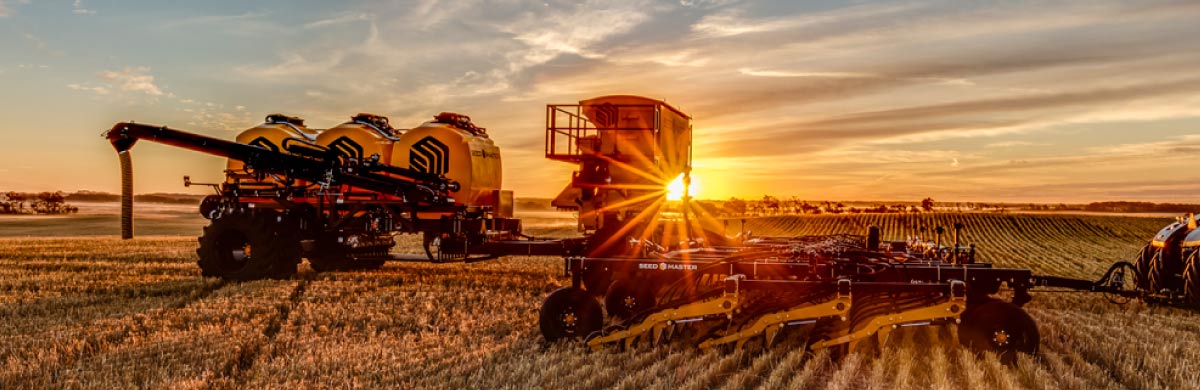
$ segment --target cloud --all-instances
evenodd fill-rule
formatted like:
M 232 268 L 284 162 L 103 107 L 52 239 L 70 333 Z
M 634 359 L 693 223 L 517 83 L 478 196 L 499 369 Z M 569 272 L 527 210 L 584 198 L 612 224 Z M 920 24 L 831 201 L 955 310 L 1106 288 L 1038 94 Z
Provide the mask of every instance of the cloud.
M 1128 86 L 1077 90 L 1068 92 L 1027 96 L 1014 96 L 960 101 L 945 103 L 865 112 L 843 115 L 839 117 L 810 122 L 806 125 L 811 128 L 872 128 L 876 126 L 891 126 L 897 123 L 963 117 L 979 117 L 991 114 L 1002 114 L 1012 112 L 1021 112 L 1023 117 L 1031 117 L 1030 113 L 1053 109 L 1086 106 L 1105 103 L 1121 102 L 1152 97 L 1160 97 L 1194 93 L 1200 86 L 1200 78 L 1195 78 Z
M 1126 143 L 1093 147 L 1088 150 L 1092 153 L 1098 155 L 1143 156 L 1157 156 L 1193 154 L 1200 153 L 1200 131 L 1196 134 L 1185 134 L 1161 141 L 1138 143 Z
M 1031 146 L 1040 145 L 1044 144 L 1039 144 L 1028 141 L 1004 141 L 1002 142 L 997 142 L 989 143 L 984 145 L 985 148 L 1009 148 Z
M 760 77 L 780 77 L 784 78 L 799 77 L 828 78 L 880 78 L 884 76 L 876 74 L 848 72 L 795 72 L 783 71 L 761 70 L 750 68 L 741 68 L 737 71 L 744 75 Z
M 104 82 L 118 90 L 128 92 L 135 92 L 153 96 L 160 96 L 164 95 L 163 90 L 155 84 L 155 77 L 149 73 L 151 68 L 145 67 L 126 67 L 118 71 L 104 71 L 97 74 Z
M 98 95 L 107 95 L 111 92 L 107 87 L 89 84 L 87 85 L 73 83 L 71 84 L 67 84 L 67 87 L 74 90 L 84 91 L 88 91 L 94 93 Z
M 288 26 L 284 26 L 266 19 L 271 13 L 267 11 L 256 11 L 245 12 L 238 14 L 208 15 L 201 15 L 165 21 L 158 25 L 157 28 L 171 30 L 197 26 L 207 28 L 220 27 L 217 31 L 227 33 L 244 35 L 255 34 L 261 34 L 282 35 L 287 34 L 294 30 Z
M 680 0 L 679 3 L 680 5 L 685 7 L 700 8 L 710 8 L 724 5 L 732 2 L 737 0 Z
M 0 18 L 8 17 L 16 14 L 16 11 L 12 7 L 10 2 L 4 0 L 0 0 Z M 16 0 L 16 3 L 22 5 L 28 4 L 30 0 Z
M 84 5 L 82 0 L 75 0 L 73 4 L 73 8 L 72 12 L 75 14 L 84 15 L 89 15 L 96 14 L 97 11 L 91 9 L 87 9 Z
M 293 9 L 285 15 L 241 9 L 162 23 L 173 34 L 209 30 L 244 35 L 257 49 L 252 56 L 235 49 L 215 63 L 213 82 L 231 86 L 226 97 L 201 98 L 229 109 L 167 97 L 172 90 L 186 96 L 188 76 L 164 86 L 163 73 L 128 91 L 117 78 L 76 82 L 67 88 L 94 94 L 106 93 L 104 100 L 161 99 L 164 109 L 177 104 L 198 127 L 232 128 L 262 100 L 281 110 L 301 114 L 313 123 L 333 123 L 351 112 L 366 111 L 392 116 L 394 123 L 418 123 L 437 111 L 462 111 L 492 130 L 512 166 L 543 170 L 541 120 L 545 103 L 569 102 L 597 95 L 627 93 L 666 99 L 694 117 L 696 166 L 731 176 L 730 191 L 825 190 L 837 196 L 874 191 L 847 181 L 897 183 L 891 191 L 955 192 L 959 186 L 980 193 L 1024 179 L 1031 183 L 1080 180 L 1053 170 L 1060 167 L 1078 176 L 1088 164 L 1101 167 L 1098 174 L 1115 177 L 1124 164 L 1151 160 L 1122 153 L 1111 164 L 1090 146 L 1184 152 L 1196 145 L 1110 145 L 1125 135 L 1062 146 L 1065 131 L 1124 126 L 1137 133 L 1147 121 L 1200 116 L 1200 76 L 1195 67 L 1200 55 L 1197 3 L 1137 2 L 969 3 L 941 1 L 844 5 L 815 2 L 754 2 L 686 0 L 669 2 L 420 0 L 412 2 Z M 537 196 L 559 190 L 562 183 L 546 184 L 520 175 L 507 183 Z M 110 72 L 153 77 L 153 71 L 133 69 Z M 1054 159 L 1043 153 L 1057 153 L 1071 158 Z M 923 180 L 923 174 L 952 180 Z M 249 35 L 272 28 L 273 34 Z
M 712 37 L 728 37 L 740 35 L 794 30 L 799 28 L 852 22 L 860 20 L 887 16 L 918 8 L 918 6 L 909 4 L 892 5 L 882 4 L 870 4 L 853 6 L 805 14 L 756 18 L 745 17 L 745 9 L 735 8 L 722 12 L 708 15 L 692 26 L 692 30 L 701 36 Z
M 337 15 L 324 19 L 317 20 L 304 25 L 304 28 L 308 29 L 332 26 L 345 23 L 371 20 L 371 15 L 364 13 L 342 13 L 344 14 Z
M 570 54 L 591 58 L 605 57 L 602 52 L 591 50 L 591 46 L 617 34 L 627 33 L 635 27 L 650 19 L 649 5 L 636 2 L 621 6 L 592 0 L 580 4 L 569 12 L 555 12 L 549 15 L 534 15 L 502 28 L 529 48 L 510 57 L 510 70 L 520 70 L 530 66 L 545 63 L 563 54 Z
M 99 83 L 88 82 L 66 84 L 69 89 L 80 91 L 86 91 L 101 95 L 109 95 L 115 92 L 129 93 L 135 96 L 147 96 L 153 98 L 165 97 L 174 98 L 174 94 L 165 91 L 155 83 L 155 76 L 151 75 L 149 67 L 126 67 L 116 71 L 110 70 L 102 71 L 96 74 L 99 79 Z M 182 102 L 192 102 L 189 98 Z

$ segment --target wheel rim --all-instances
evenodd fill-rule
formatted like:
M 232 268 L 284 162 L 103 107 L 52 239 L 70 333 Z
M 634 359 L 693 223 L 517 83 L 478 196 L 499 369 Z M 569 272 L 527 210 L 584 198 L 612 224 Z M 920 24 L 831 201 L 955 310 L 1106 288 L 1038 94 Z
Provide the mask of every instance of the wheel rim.
M 633 310 L 637 308 L 638 301 L 635 296 L 630 295 L 624 297 L 622 301 L 624 307 L 628 310 Z
M 1112 290 L 1110 293 L 1105 294 L 1109 301 L 1116 304 L 1125 304 L 1132 300 L 1132 295 L 1136 294 L 1139 290 L 1138 272 L 1136 266 L 1125 263 L 1120 263 L 1117 267 L 1113 269 L 1111 276 L 1106 282 L 1107 286 Z
M 569 306 L 564 309 L 564 311 L 560 317 L 560 323 L 562 324 L 564 333 L 569 334 L 575 334 L 579 319 L 573 306 Z
M 999 348 L 1007 347 L 1012 337 L 1006 330 L 1002 329 L 997 330 L 993 331 L 990 339 L 993 345 Z

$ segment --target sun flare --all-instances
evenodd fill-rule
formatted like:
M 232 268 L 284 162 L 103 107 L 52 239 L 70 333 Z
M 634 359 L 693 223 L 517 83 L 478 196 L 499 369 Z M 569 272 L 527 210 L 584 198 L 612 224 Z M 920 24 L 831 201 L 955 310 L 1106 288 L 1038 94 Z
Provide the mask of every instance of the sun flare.
M 680 173 L 667 187 L 667 200 L 672 201 L 678 201 L 682 200 L 685 194 L 684 175 Z M 689 184 L 686 189 L 686 195 L 690 197 L 695 197 L 697 193 L 696 179 L 692 177 Z

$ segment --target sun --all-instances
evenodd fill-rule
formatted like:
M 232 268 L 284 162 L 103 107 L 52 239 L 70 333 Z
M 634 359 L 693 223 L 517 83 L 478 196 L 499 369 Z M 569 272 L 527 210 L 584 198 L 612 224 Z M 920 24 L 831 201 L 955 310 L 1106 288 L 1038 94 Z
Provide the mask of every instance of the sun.
M 667 200 L 672 201 L 678 201 L 682 200 L 685 194 L 684 175 L 680 173 L 671 183 L 667 185 Z M 687 194 L 686 195 L 690 197 L 695 197 L 697 194 L 696 189 L 697 191 L 696 181 L 693 176 L 690 181 L 691 181 L 686 190 Z

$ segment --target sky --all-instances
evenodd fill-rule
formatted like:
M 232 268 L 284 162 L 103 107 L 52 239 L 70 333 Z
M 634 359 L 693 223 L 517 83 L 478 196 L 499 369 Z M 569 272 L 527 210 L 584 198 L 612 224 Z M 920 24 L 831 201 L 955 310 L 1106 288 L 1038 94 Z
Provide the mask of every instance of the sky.
M 1200 202 L 1200 170 L 1193 167 L 1200 137 L 1200 1 L 970 1 L 870 2 L 681 0 L 669 1 L 88 1 L 0 0 L 0 190 L 119 190 L 118 160 L 100 132 L 125 119 L 163 125 L 228 139 L 274 112 L 300 116 L 317 129 L 334 126 L 360 111 L 386 115 L 396 127 L 414 127 L 445 110 L 470 115 L 503 148 L 504 186 L 522 197 L 551 197 L 565 186 L 573 166 L 544 159 L 544 106 L 612 94 L 634 94 L 665 100 L 693 117 L 695 190 L 702 199 L 759 198 L 766 194 L 804 199 L 1071 202 L 1118 200 Z M 137 192 L 204 192 L 181 187 L 183 174 L 197 181 L 218 181 L 225 163 L 219 158 L 142 142 L 133 150 Z

